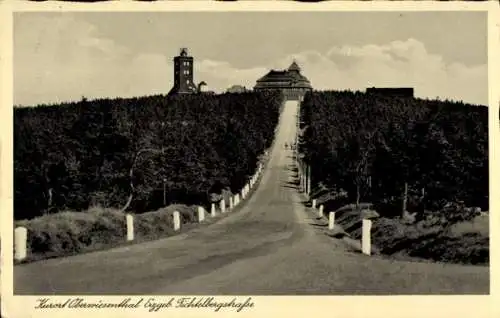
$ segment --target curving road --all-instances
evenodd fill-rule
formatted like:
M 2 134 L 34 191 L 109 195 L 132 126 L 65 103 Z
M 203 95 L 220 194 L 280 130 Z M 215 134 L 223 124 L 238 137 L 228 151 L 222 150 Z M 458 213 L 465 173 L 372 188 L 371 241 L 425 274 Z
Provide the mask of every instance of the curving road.
M 281 116 L 274 147 L 258 188 L 239 211 L 215 223 L 175 237 L 110 250 L 16 266 L 14 270 L 14 294 L 136 294 L 245 295 L 359 294 L 489 294 L 489 267 L 450 265 L 395 261 L 348 252 L 343 242 L 323 235 L 323 230 L 312 225 L 315 221 L 313 213 L 301 203 L 304 199 L 289 182 L 294 180 L 291 153 L 283 149 L 283 143 L 293 141 L 296 131 L 297 102 L 286 102 Z

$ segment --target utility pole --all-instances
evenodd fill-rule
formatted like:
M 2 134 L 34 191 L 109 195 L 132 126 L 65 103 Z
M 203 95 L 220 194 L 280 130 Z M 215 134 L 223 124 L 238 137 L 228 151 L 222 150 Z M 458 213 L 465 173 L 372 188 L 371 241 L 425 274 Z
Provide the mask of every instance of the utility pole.
M 406 212 L 407 208 L 407 204 L 408 188 L 408 184 L 406 181 L 404 184 L 404 190 L 402 204 L 402 216 L 404 216 Z

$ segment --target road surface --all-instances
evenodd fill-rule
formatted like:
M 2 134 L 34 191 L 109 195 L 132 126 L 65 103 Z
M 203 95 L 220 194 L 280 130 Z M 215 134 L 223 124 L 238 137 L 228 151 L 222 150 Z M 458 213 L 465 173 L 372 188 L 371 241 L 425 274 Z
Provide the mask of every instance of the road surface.
M 337 294 L 347 295 L 402 294 L 489 294 L 489 267 L 434 264 L 388 260 L 374 256 L 370 257 L 347 251 L 343 242 L 324 235 L 321 229 L 312 225 L 315 221 L 313 213 L 301 203 L 304 199 L 289 181 L 294 181 L 291 152 L 284 149 L 283 145 L 295 139 L 297 102 L 286 102 L 278 128 L 274 147 L 258 188 L 241 210 L 213 224 L 196 229 L 180 236 L 98 252 L 16 266 L 14 288 L 15 294 L 83 294 L 230 295 L 297 295 L 314 294 L 318 295 Z

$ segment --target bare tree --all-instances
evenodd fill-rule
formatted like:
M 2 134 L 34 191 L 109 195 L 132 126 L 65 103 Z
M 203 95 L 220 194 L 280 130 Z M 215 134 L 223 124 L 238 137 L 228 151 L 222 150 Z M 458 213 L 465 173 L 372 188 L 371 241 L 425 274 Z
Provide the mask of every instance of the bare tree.
M 133 175 L 135 166 L 141 154 L 148 152 L 164 154 L 164 148 L 160 149 L 148 148 L 143 148 L 138 151 L 135 155 L 134 160 L 131 167 L 129 171 L 130 185 L 130 193 L 127 201 L 123 208 L 122 206 L 121 212 L 125 212 L 128 208 L 133 200 L 133 196 L 135 189 L 133 181 Z

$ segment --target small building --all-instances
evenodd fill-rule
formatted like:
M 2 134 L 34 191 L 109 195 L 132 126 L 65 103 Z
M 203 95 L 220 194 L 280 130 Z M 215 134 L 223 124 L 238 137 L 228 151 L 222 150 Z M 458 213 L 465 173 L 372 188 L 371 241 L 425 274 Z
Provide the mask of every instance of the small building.
M 227 89 L 227 93 L 243 93 L 248 91 L 249 90 L 245 87 L 240 85 L 233 85 Z
M 284 94 L 285 98 L 289 100 L 303 100 L 304 95 L 309 91 L 312 91 L 312 87 L 310 82 L 306 77 L 301 74 L 301 69 L 294 60 L 293 62 L 287 70 L 271 70 L 266 75 L 259 79 L 258 79 L 254 88 L 255 91 L 268 90 L 281 90 Z
M 168 95 L 179 94 L 190 94 L 198 92 L 198 88 L 193 80 L 193 64 L 194 60 L 192 56 L 189 56 L 187 48 L 181 48 L 180 54 L 173 59 L 174 63 L 174 85 L 170 91 L 169 91 Z
M 367 88 L 366 93 L 368 94 L 384 96 L 391 97 L 406 97 L 410 98 L 414 97 L 414 88 L 410 88 L 406 87 L 407 88 L 382 88 L 370 87 L 372 88 Z

